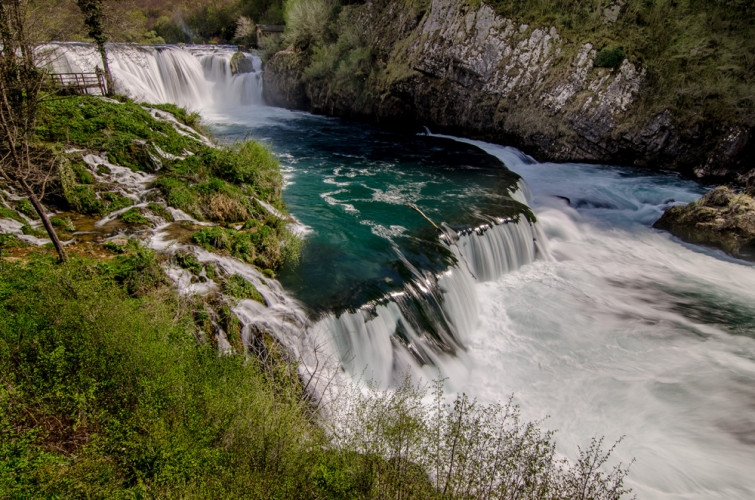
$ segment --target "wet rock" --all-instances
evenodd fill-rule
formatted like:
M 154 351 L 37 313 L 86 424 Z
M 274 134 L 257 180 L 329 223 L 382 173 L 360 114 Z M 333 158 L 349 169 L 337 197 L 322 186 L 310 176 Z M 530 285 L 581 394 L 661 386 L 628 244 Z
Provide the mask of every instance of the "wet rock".
M 735 257 L 755 261 L 755 198 L 746 192 L 737 192 L 725 186 L 720 186 L 710 191 L 698 200 L 685 206 L 670 207 L 654 225 L 655 228 L 666 230 L 683 240 L 691 243 L 708 245 L 720 248 Z
M 249 57 L 244 53 L 238 50 L 232 57 L 230 61 L 230 67 L 232 75 L 243 73 L 250 73 L 254 71 L 253 62 L 251 57 Z

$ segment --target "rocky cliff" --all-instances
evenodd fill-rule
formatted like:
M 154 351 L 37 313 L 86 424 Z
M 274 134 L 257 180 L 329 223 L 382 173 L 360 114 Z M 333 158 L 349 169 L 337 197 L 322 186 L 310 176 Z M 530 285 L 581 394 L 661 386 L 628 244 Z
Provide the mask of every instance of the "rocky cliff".
M 654 83 L 646 70 L 629 56 L 614 67 L 595 67 L 597 46 L 567 39 L 554 27 L 522 24 L 498 15 L 489 5 L 457 0 L 433 0 L 428 4 L 380 0 L 343 8 L 337 24 L 356 32 L 359 42 L 343 43 L 339 37 L 342 62 L 329 65 L 310 51 L 292 48 L 276 53 L 265 67 L 265 97 L 270 104 L 392 124 L 427 126 L 431 129 L 518 146 L 542 160 L 603 162 L 675 170 L 704 180 L 746 183 L 755 176 L 752 124 L 742 121 L 685 120 L 679 110 L 648 105 L 646 96 Z M 366 57 L 347 68 L 342 61 L 352 61 L 362 46 L 369 49 Z

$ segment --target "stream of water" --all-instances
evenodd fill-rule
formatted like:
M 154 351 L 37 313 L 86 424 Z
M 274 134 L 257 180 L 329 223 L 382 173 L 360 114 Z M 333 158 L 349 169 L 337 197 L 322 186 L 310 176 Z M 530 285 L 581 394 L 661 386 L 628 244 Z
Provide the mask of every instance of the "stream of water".
M 530 420 L 549 416 L 544 427 L 558 429 L 559 452 L 571 457 L 596 434 L 610 441 L 626 436 L 613 457 L 626 463 L 635 457 L 627 483 L 640 498 L 755 498 L 755 267 L 714 251 L 683 243 L 650 227 L 668 205 L 696 200 L 706 189 L 674 175 L 600 165 L 540 163 L 512 148 L 431 134 L 406 135 L 356 123 L 267 107 L 260 103 L 260 72 L 231 76 L 227 69 L 228 49 L 126 48 L 114 52 L 116 78 L 134 96 L 151 102 L 167 100 L 198 110 L 216 135 L 228 142 L 247 136 L 269 142 L 281 160 L 286 180 L 284 198 L 306 241 L 301 265 L 282 271 L 278 279 L 310 318 L 307 333 L 313 344 L 326 343 L 352 377 L 368 376 L 387 386 L 407 371 L 426 378 L 447 377 L 449 391 L 463 391 L 485 401 L 503 400 L 512 394 Z M 523 201 L 530 206 L 538 222 L 530 224 Z M 440 230 L 408 205 L 418 207 Z

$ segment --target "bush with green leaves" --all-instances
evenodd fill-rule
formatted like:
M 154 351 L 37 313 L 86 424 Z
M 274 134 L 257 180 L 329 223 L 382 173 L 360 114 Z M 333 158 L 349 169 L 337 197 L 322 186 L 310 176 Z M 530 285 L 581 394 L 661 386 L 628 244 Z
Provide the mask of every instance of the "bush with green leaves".
M 285 0 L 283 6 L 286 29 L 283 37 L 285 42 L 299 48 L 307 48 L 312 44 L 322 40 L 326 32 L 336 5 L 332 0 Z
M 51 259 L 43 258 L 25 263 L 0 261 L 0 489 L 8 498 L 59 497 L 263 497 L 273 491 L 281 498 L 308 497 L 310 461 L 322 442 L 318 429 L 313 425 L 297 379 L 269 378 L 257 364 L 241 357 L 218 357 L 213 347 L 197 342 L 190 306 L 165 288 L 134 298 L 115 285 L 123 267 L 75 259 L 64 267 L 54 264 Z
M 366 460 L 372 459 L 376 462 L 366 496 L 379 498 L 571 498 L 616 499 L 631 491 L 622 485 L 629 467 L 619 464 L 607 473 L 603 468 L 616 444 L 604 451 L 601 439 L 594 439 L 587 448 L 581 449 L 577 461 L 573 464 L 556 457 L 553 433 L 539 429 L 539 422 L 522 422 L 519 408 L 510 400 L 505 404 L 480 404 L 463 394 L 448 403 L 440 380 L 435 383 L 431 399 L 426 389 L 407 380 L 394 390 L 354 390 L 331 405 L 327 424 L 343 456 L 342 467 L 358 467 L 355 454 Z M 338 488 L 356 488 L 355 483 Z
M 624 52 L 623 47 L 605 47 L 597 53 L 594 62 L 594 67 L 610 68 L 614 69 L 620 67 L 620 66 L 624 59 Z

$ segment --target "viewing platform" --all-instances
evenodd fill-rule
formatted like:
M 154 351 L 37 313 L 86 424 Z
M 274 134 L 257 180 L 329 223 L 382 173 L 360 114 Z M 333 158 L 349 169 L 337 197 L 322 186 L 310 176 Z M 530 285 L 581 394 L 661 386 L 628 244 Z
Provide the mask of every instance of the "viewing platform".
M 99 69 L 95 72 L 89 73 L 53 73 L 49 74 L 49 83 L 51 87 L 56 87 L 66 91 L 81 94 L 93 94 L 107 95 L 107 84 L 103 73 Z

